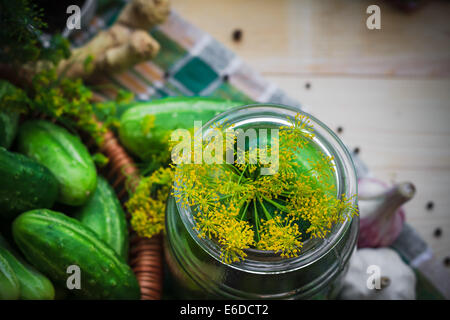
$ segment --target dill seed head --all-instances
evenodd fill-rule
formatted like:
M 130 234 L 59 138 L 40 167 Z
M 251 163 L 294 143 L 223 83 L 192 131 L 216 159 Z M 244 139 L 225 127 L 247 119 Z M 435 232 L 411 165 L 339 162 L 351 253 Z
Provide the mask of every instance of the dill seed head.
M 135 191 L 125 205 L 127 209 L 131 214 L 131 225 L 140 237 L 146 237 L 150 238 L 164 230 L 165 220 L 165 214 L 166 200 L 171 188 L 173 177 L 173 170 L 170 166 L 169 168 L 161 168 L 153 173 L 149 176 L 142 179 Z
M 275 251 L 283 257 L 294 257 L 300 254 L 303 241 L 309 238 L 326 238 L 334 224 L 343 222 L 347 216 L 356 214 L 357 210 L 353 203 L 353 199 L 343 196 L 337 197 L 334 182 L 334 158 L 326 156 L 317 150 L 311 142 L 314 137 L 314 130 L 308 118 L 299 114 L 288 125 L 280 128 L 278 151 L 269 146 L 269 152 L 277 151 L 279 156 L 279 170 L 271 175 L 261 175 L 260 171 L 264 164 L 259 157 L 261 151 L 257 147 L 240 152 L 236 148 L 235 155 L 235 163 L 209 164 L 181 164 L 176 167 L 174 176 L 177 182 L 174 186 L 175 199 L 183 206 L 190 209 L 196 223 L 196 228 L 200 237 L 214 240 L 221 245 L 221 257 L 225 263 L 231 263 L 246 258 L 245 250 L 251 248 Z M 249 161 L 252 156 L 251 151 L 256 151 L 256 162 Z M 312 157 L 305 160 L 305 155 Z

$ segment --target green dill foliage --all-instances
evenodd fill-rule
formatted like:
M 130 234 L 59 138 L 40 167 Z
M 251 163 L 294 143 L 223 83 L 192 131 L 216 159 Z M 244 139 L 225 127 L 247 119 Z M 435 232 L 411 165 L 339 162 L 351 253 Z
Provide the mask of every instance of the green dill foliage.
M 9 82 L 5 80 L 0 79 L 0 110 L 3 111 L 11 112 L 26 113 L 28 108 L 29 103 L 31 102 L 27 95 L 25 91 L 15 86 Z
M 109 128 L 118 126 L 118 120 L 115 116 L 117 105 L 133 99 L 133 94 L 121 90 L 115 100 L 98 103 L 93 103 L 93 91 L 79 79 L 70 79 L 64 76 L 64 72 L 58 74 L 57 66 L 60 61 L 70 56 L 70 44 L 68 40 L 57 34 L 52 36 L 48 46 L 44 47 L 41 43 L 40 38 L 47 25 L 43 20 L 43 11 L 28 0 L 18 0 L 12 1 L 0 0 L 0 64 L 5 64 L 26 72 L 28 69 L 31 80 L 31 84 L 26 83 L 25 88 L 18 88 L 5 81 L 0 81 L 0 110 L 6 109 L 30 116 L 43 115 L 56 120 L 73 131 L 81 131 L 92 137 L 98 145 L 102 144 L 104 135 Z M 93 57 L 88 57 L 84 65 L 87 69 Z M 98 163 L 104 163 L 104 159 Z
M 51 68 L 37 74 L 33 79 L 33 88 L 34 94 L 32 108 L 44 114 L 57 119 L 70 128 L 77 129 L 89 134 L 96 142 L 99 146 L 103 141 L 104 135 L 108 128 L 119 125 L 115 116 L 116 110 L 116 105 L 125 102 L 132 97 L 128 92 L 120 91 L 115 100 L 96 103 L 92 103 L 93 91 L 83 83 L 81 79 L 71 79 L 57 76 L 55 69 Z M 102 122 L 99 122 L 97 116 L 100 116 Z
M 299 256 L 304 241 L 311 238 L 323 239 L 328 235 L 335 224 L 342 223 L 347 216 L 357 214 L 357 209 L 354 205 L 352 199 L 347 199 L 344 195 L 338 196 L 334 181 L 334 165 L 333 158 L 325 156 L 313 146 L 314 131 L 310 122 L 305 116 L 298 115 L 289 126 L 281 127 L 279 133 L 279 169 L 271 175 L 261 175 L 260 170 L 266 164 L 258 157 L 256 163 L 237 161 L 238 154 L 235 148 L 235 163 L 209 164 L 180 164 L 175 169 L 174 197 L 180 204 L 193 213 L 199 237 L 212 239 L 221 245 L 221 259 L 226 263 L 236 262 L 246 257 L 246 249 L 252 248 L 275 252 L 286 258 Z M 250 148 L 244 154 L 248 161 Z
M 0 63 L 3 63 L 16 65 L 35 62 L 39 60 L 44 60 L 56 64 L 61 58 L 66 58 L 70 55 L 69 44 L 68 40 L 58 35 L 54 35 L 50 40 L 48 46 L 43 47 L 40 41 L 42 35 L 42 31 L 47 25 L 43 20 L 43 11 L 29 0 L 0 0 Z
M 91 136 L 99 146 L 101 145 L 105 133 L 109 128 L 117 125 L 117 118 L 115 117 L 116 105 L 123 102 L 123 98 L 130 99 L 129 93 L 123 93 L 118 95 L 116 100 L 92 104 L 93 92 L 79 79 L 70 79 L 58 76 L 54 68 L 49 68 L 40 72 L 33 77 L 32 84 L 26 91 L 16 87 L 5 81 L 0 81 L 0 90 L 3 94 L 0 97 L 0 110 L 5 109 L 11 111 L 16 111 L 22 114 L 32 116 L 37 113 L 55 119 L 73 131 L 79 130 Z M 102 122 L 97 121 L 97 115 L 101 118 Z
M 104 154 L 100 153 L 96 153 L 92 155 L 92 159 L 98 168 L 102 168 L 106 166 L 109 162 L 109 158 L 107 158 Z

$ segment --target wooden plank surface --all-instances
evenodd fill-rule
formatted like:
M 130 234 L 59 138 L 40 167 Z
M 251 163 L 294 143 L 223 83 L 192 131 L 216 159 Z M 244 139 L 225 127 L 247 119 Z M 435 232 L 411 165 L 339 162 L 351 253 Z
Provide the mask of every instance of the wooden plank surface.
M 391 6 L 388 1 L 354 0 L 222 0 L 173 0 L 173 7 L 195 24 L 235 51 L 258 70 L 264 73 L 309 74 L 335 75 L 342 74 L 384 76 L 448 76 L 450 72 L 450 53 L 448 49 L 450 40 L 450 1 L 432 1 L 414 14 L 405 14 Z M 381 10 L 381 30 L 368 30 L 366 26 L 366 8 L 371 4 L 378 4 Z M 231 35 L 234 29 L 242 30 L 242 41 L 238 43 L 233 42 Z
M 450 106 L 450 80 L 439 79 L 435 80 L 379 79 L 328 77 L 311 77 L 285 76 L 268 77 L 292 96 L 306 105 L 309 111 L 335 130 L 341 126 L 343 130 L 340 138 L 351 148 L 359 147 L 361 158 L 376 177 L 387 182 L 412 181 L 418 190 L 415 198 L 405 205 L 408 221 L 430 245 L 440 260 L 450 255 L 450 151 Z M 437 227 L 442 230 L 442 235 L 439 239 L 432 235 Z M 428 201 L 434 201 L 434 209 L 430 211 L 425 209 Z M 310 89 L 305 89 L 305 83 L 310 83 Z
M 332 128 L 343 127 L 342 139 L 350 148 L 359 147 L 361 157 L 376 177 L 389 182 L 412 181 L 417 189 L 417 196 L 406 205 L 407 220 L 430 245 L 440 261 L 450 256 L 450 142 L 450 1 L 432 1 L 416 13 L 404 14 L 391 7 L 387 1 L 361 1 L 341 0 L 337 1 L 263 0 L 172 0 L 174 9 L 185 18 L 223 43 L 266 77 L 306 106 L 308 110 Z M 369 4 L 377 4 L 381 7 L 382 30 L 370 31 L 365 27 L 366 9 Z M 232 40 L 232 32 L 236 29 L 242 30 L 242 38 L 239 43 Z M 433 200 L 434 208 L 427 211 L 426 203 Z M 443 231 L 439 238 L 433 235 L 438 227 Z

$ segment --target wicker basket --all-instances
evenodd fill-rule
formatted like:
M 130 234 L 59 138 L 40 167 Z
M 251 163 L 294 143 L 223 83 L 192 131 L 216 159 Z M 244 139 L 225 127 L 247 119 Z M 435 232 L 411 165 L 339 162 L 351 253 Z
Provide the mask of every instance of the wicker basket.
M 150 239 L 139 237 L 130 229 L 130 248 L 129 263 L 137 278 L 140 286 L 142 300 L 161 300 L 162 290 L 163 264 L 162 241 L 162 236 L 155 236 Z M 104 135 L 104 142 L 99 151 L 109 158 L 109 164 L 102 172 L 104 176 L 110 183 L 116 191 L 118 197 L 123 206 L 128 197 L 127 188 L 134 190 L 138 183 L 140 178 L 139 172 L 133 161 L 128 155 L 115 136 L 110 130 Z M 126 218 L 130 218 L 129 213 Z

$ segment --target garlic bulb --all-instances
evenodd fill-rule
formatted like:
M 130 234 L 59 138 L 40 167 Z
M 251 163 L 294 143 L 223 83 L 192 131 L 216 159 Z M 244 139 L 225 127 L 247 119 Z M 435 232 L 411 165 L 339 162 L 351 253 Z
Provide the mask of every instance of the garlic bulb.
M 413 270 L 406 264 L 395 251 L 389 248 L 379 248 L 377 249 L 367 248 L 365 249 L 356 250 L 350 260 L 349 266 L 349 270 L 344 280 L 344 284 L 339 296 L 340 299 L 364 300 L 398 300 L 415 299 L 416 276 Z
M 415 195 L 415 188 L 413 184 L 408 182 L 397 184 L 391 187 L 388 186 L 382 182 L 371 178 L 364 178 L 359 181 L 359 186 L 358 200 L 360 220 L 360 232 L 358 240 L 358 248 L 371 247 L 383 247 L 388 246 L 393 243 L 398 236 L 402 229 L 405 218 L 405 214 L 401 206 Z

